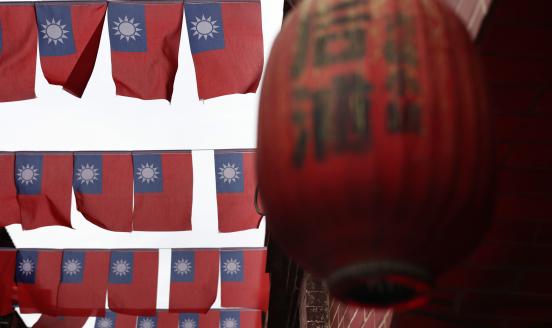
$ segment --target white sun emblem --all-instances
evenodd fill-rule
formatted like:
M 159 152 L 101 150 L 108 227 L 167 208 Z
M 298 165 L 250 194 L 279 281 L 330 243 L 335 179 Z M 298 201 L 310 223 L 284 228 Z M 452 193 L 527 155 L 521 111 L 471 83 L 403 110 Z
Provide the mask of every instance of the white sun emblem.
M 46 18 L 46 24 L 40 24 L 44 28 L 40 31 L 44 34 L 42 39 L 47 39 L 49 44 L 53 42 L 56 47 L 58 43 L 64 44 L 63 39 L 68 39 L 67 35 L 70 31 L 65 29 L 67 25 L 62 25 L 61 19 L 57 21 L 53 17 L 51 21 Z
M 70 276 L 78 274 L 81 270 L 82 267 L 80 261 L 76 259 L 71 259 L 64 262 L 63 266 L 63 270 L 66 275 L 70 275 Z
M 118 260 L 113 263 L 112 267 L 112 271 L 115 275 L 120 276 L 126 276 L 129 272 L 130 274 L 131 266 L 126 260 Z
M 179 259 L 179 260 L 175 262 L 173 267 L 175 272 L 180 275 L 186 275 L 192 272 L 192 265 L 190 261 L 186 259 Z
M 241 265 L 239 261 L 235 259 L 231 258 L 227 260 L 226 260 L 223 265 L 223 269 L 226 274 L 234 275 L 239 273 L 241 270 Z
M 223 163 L 219 170 L 218 175 L 219 173 L 219 179 L 223 180 L 224 183 L 229 183 L 227 184 L 234 183 L 240 179 L 240 175 L 241 173 L 238 166 L 233 163 L 229 163 L 225 164 Z
M 34 263 L 31 259 L 25 258 L 27 259 L 24 259 L 20 262 L 18 267 L 20 271 L 23 275 L 27 276 L 32 274 L 34 270 Z
M 181 327 L 179 328 L 197 328 L 197 327 L 196 323 L 194 319 L 186 319 L 181 323 Z
M 141 37 L 140 31 L 144 29 L 139 28 L 140 22 L 134 22 L 134 17 L 130 19 L 126 16 L 124 18 L 118 17 L 118 21 L 112 21 L 116 25 L 112 28 L 116 31 L 115 34 L 116 36 L 120 36 L 120 40 L 125 39 L 128 43 L 131 39 L 136 41 L 136 37 Z
M 222 326 L 222 328 L 238 328 L 238 322 L 233 318 L 227 318 L 223 321 Z
M 17 180 L 23 184 L 27 185 L 32 184 L 35 182 L 33 181 L 38 181 L 37 177 L 40 175 L 39 170 L 32 165 L 27 164 L 22 166 L 18 170 L 17 176 Z
M 158 168 L 156 167 L 152 164 L 146 163 L 145 165 L 143 164 L 138 168 L 136 173 L 138 177 L 139 181 L 140 179 L 142 183 L 147 183 L 156 182 L 154 181 L 158 179 Z
M 100 174 L 98 173 L 98 169 L 96 169 L 94 165 L 87 164 L 85 165 L 81 165 L 81 168 L 78 169 L 76 174 L 78 182 L 79 180 L 81 184 L 94 184 L 96 180 L 97 181 Z
M 113 323 L 111 319 L 107 318 L 102 318 L 98 320 L 97 327 L 100 328 L 111 328 L 113 327 Z
M 206 18 L 203 14 L 201 18 L 197 17 L 195 22 L 191 21 L 192 26 L 191 30 L 194 31 L 193 36 L 197 36 L 199 41 L 202 37 L 205 41 L 209 37 L 214 38 L 214 34 L 219 33 L 217 29 L 221 26 L 216 25 L 217 21 L 212 19 L 211 17 Z
M 139 328 L 153 328 L 155 327 L 155 323 L 152 319 L 148 318 L 147 318 L 140 320 Z

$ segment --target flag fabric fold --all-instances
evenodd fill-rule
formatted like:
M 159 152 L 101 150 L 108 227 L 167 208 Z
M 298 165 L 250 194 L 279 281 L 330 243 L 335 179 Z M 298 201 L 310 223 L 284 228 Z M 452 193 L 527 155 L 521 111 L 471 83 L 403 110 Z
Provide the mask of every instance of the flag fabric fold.
M 73 186 L 78 209 L 86 219 L 98 226 L 111 231 L 128 232 L 132 231 L 133 189 L 133 174 L 132 159 L 130 153 L 123 154 L 107 153 L 102 154 L 74 153 L 74 159 Z
M 39 319 L 33 326 L 33 328 L 79 328 L 83 327 L 88 319 L 88 317 L 73 317 L 61 316 L 57 317 L 55 316 L 51 316 L 43 314 Z
M 15 277 L 17 285 L 17 298 L 21 313 L 41 313 L 51 315 L 56 315 L 57 294 L 60 280 L 59 271 L 61 264 L 62 252 L 58 250 L 43 250 L 19 249 L 17 253 Z
M 116 87 L 117 95 L 147 99 L 166 99 L 170 101 L 172 97 L 174 81 L 178 65 L 178 54 L 182 24 L 183 6 L 182 2 L 173 1 L 150 3 L 139 3 L 130 1 L 110 2 L 108 6 L 108 19 L 111 50 L 112 74 Z
M 248 93 L 255 92 L 259 84 L 263 67 L 263 43 L 261 13 L 261 4 L 259 0 L 243 0 L 239 1 L 217 0 L 185 0 L 186 25 L 195 68 L 199 99 L 207 99 L 234 93 Z
M 71 205 L 72 166 L 73 162 L 72 154 L 60 153 L 41 154 L 37 153 L 17 153 L 14 172 L 23 229 L 28 230 L 46 226 L 57 225 L 71 227 L 70 211 Z
M 85 2 L 77 3 L 73 2 L 68 4 L 58 3 L 36 3 L 36 24 L 37 22 L 41 66 L 44 74 L 49 83 L 63 86 L 66 91 L 78 97 L 82 96 L 93 70 L 97 56 L 106 9 L 106 3 L 94 2 Z
M 257 310 L 210 310 L 209 312 L 200 314 L 196 313 L 181 313 L 179 316 L 179 327 L 188 328 L 188 327 L 201 328 L 262 328 L 262 312 Z
M 108 279 L 109 252 L 100 250 L 64 250 L 62 259 L 61 270 L 61 279 L 58 294 L 57 305 L 59 314 L 78 316 L 92 316 L 96 315 L 101 316 L 105 316 L 105 304 Z
M 174 312 L 207 312 L 216 299 L 218 286 L 218 272 L 219 250 L 207 249 L 199 249 L 195 250 L 191 249 L 173 249 L 171 257 L 171 272 L 169 304 L 169 311 Z
M 12 299 L 13 291 L 15 287 L 14 276 L 16 261 L 16 253 L 15 249 L 0 249 L 0 268 L 3 268 L 0 271 L 0 316 L 3 316 L 13 312 Z
M 36 27 L 34 23 L 35 19 L 35 12 L 33 3 L 13 3 L 0 4 L 0 102 L 15 101 L 35 98 L 36 49 L 37 37 Z
M 13 224 L 21 224 L 21 216 L 18 202 L 17 201 L 17 193 L 15 185 L 13 171 L 14 173 L 15 155 L 12 153 L 0 153 L 0 227 L 4 227 Z
M 134 251 L 128 250 L 112 250 L 109 268 L 108 300 L 109 308 L 116 312 L 131 315 L 155 315 L 156 311 L 158 271 L 158 250 L 138 250 Z
M 234 307 L 264 310 L 268 310 L 268 304 L 270 285 L 269 275 L 266 272 L 266 249 L 222 249 L 220 257 L 221 283 L 221 303 L 223 307 Z
M 261 218 L 255 209 L 255 192 L 257 184 L 255 169 L 255 151 L 227 150 L 217 150 L 215 153 L 215 170 L 217 197 L 218 219 L 219 232 L 233 232 L 243 230 L 258 228 Z
M 176 152 L 172 153 L 133 153 L 134 177 L 134 199 L 133 230 L 138 231 L 178 231 L 191 230 L 191 223 L 193 184 L 193 172 L 191 152 Z
M 101 317 L 96 317 L 95 321 L 94 328 L 136 328 L 137 317 L 128 315 L 121 314 L 110 311 L 106 311 L 105 316 Z

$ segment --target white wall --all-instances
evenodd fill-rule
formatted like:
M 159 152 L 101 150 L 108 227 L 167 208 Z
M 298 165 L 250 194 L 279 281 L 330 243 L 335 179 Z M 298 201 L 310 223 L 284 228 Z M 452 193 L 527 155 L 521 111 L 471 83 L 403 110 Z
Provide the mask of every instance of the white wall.
M 11 225 L 8 230 L 18 248 L 149 248 L 262 246 L 264 241 L 264 222 L 260 229 L 228 234 L 218 234 L 217 229 L 216 197 L 213 156 L 211 149 L 230 148 L 254 148 L 256 144 L 256 131 L 258 94 L 225 96 L 203 102 L 198 100 L 193 65 L 185 27 L 181 38 L 179 64 L 172 104 L 162 100 L 148 101 L 116 96 L 114 84 L 111 78 L 110 53 L 108 32 L 105 24 L 95 69 L 82 100 L 63 92 L 60 87 L 48 85 L 42 74 L 39 62 L 37 61 L 36 99 L 10 103 L 0 103 L 0 151 L 45 150 L 140 150 L 187 149 L 198 150 L 193 152 L 194 176 L 193 231 L 169 233 L 114 233 L 98 228 L 87 221 L 77 212 L 73 199 L 72 222 L 75 230 L 58 227 L 50 227 L 29 231 L 22 231 L 20 225 Z M 263 28 L 266 61 L 270 47 L 281 25 L 283 0 L 262 0 Z M 160 269 L 158 307 L 166 308 L 168 300 L 169 271 Z M 167 250 L 162 250 L 160 260 L 163 268 L 169 268 L 170 256 Z M 25 315 L 24 318 L 30 326 L 39 316 Z M 85 327 L 94 327 L 92 318 Z M 218 298 L 215 307 L 221 305 Z

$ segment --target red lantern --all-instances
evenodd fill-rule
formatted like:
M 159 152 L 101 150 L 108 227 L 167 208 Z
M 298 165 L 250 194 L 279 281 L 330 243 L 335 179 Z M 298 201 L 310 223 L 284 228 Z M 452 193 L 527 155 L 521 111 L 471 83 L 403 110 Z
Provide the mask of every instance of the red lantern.
M 258 141 L 258 163 L 259 185 L 271 235 L 291 256 L 308 270 L 327 280 L 332 293 L 340 299 L 375 306 L 416 306 L 425 298 L 436 276 L 462 259 L 472 251 L 489 226 L 493 175 L 490 112 L 486 107 L 482 81 L 474 47 L 461 21 L 438 0 L 306 0 L 290 15 L 273 47 L 262 92 Z

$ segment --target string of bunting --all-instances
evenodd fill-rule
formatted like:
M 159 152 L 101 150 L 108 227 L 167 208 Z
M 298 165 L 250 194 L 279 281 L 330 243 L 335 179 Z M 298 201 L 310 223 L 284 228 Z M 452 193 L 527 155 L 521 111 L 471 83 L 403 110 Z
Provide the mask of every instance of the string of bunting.
M 183 313 L 177 314 L 164 311 L 158 311 L 155 316 L 132 316 L 106 311 L 105 317 L 95 317 L 94 328 L 144 328 L 157 327 L 180 328 L 262 328 L 262 312 L 257 310 L 226 309 L 222 310 L 217 309 L 204 313 Z M 33 328 L 70 328 L 81 327 L 88 321 L 88 317 L 54 317 L 43 314 Z
M 12 224 L 21 224 L 24 231 L 52 225 L 71 227 L 71 191 L 74 190 L 77 208 L 87 220 L 104 229 L 121 232 L 142 231 L 183 231 L 192 230 L 193 168 L 191 151 L 142 151 L 138 152 L 0 152 L 0 198 L 2 202 L 0 209 L 0 227 Z M 261 218 L 255 209 L 255 199 L 256 179 L 254 150 L 214 150 L 214 171 L 217 196 L 218 226 L 220 232 L 232 232 L 258 228 Z
M 50 84 L 62 86 L 64 90 L 78 97 L 83 95 L 94 68 L 106 13 L 110 40 L 112 73 L 117 95 L 146 99 L 162 99 L 171 100 L 174 82 L 178 66 L 178 56 L 182 25 L 185 24 L 195 68 L 197 86 L 200 99 L 207 99 L 229 94 L 255 92 L 259 83 L 263 66 L 263 43 L 260 0 L 219 1 L 205 0 L 166 1 L 154 0 L 149 2 L 129 1 L 95 1 L 0 3 L 0 98 L 0 102 L 21 100 L 35 98 L 35 72 L 38 40 L 41 67 L 45 77 Z
M 221 305 L 225 308 L 235 308 L 267 310 L 270 285 L 269 276 L 266 272 L 266 248 L 234 248 L 230 249 L 171 249 L 171 261 L 167 268 L 159 268 L 159 250 L 132 250 L 22 249 L 0 249 L 0 262 L 2 269 L 0 273 L 0 316 L 12 312 L 12 302 L 17 303 L 22 313 L 41 313 L 53 316 L 95 316 L 102 317 L 106 315 L 106 294 L 109 309 L 117 313 L 135 316 L 155 316 L 157 312 L 157 284 L 159 271 L 170 271 L 170 289 L 168 297 L 168 311 L 174 313 L 208 313 L 217 296 L 219 276 L 221 283 Z

